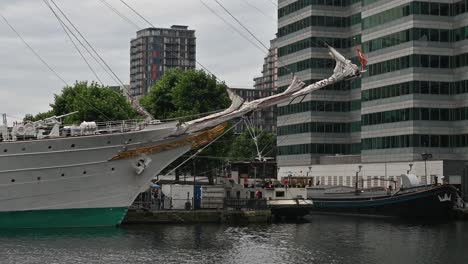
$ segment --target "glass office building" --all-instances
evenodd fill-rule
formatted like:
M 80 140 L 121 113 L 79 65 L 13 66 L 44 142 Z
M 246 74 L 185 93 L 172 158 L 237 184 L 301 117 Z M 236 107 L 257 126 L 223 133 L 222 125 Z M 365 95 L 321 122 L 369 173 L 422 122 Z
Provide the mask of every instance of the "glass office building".
M 278 160 L 280 168 L 305 168 L 318 165 L 364 164 L 372 164 L 392 162 L 404 164 L 422 162 L 422 153 L 432 153 L 432 161 L 441 161 L 438 173 L 445 175 L 451 174 L 465 177 L 468 157 L 468 14 L 468 1 L 444 0 L 432 1 L 382 0 L 296 0 L 279 0 L 278 15 L 279 23 L 277 44 L 279 57 L 278 86 L 285 88 L 291 80 L 290 71 L 295 72 L 306 84 L 330 76 L 334 64 L 323 45 L 324 41 L 337 48 L 345 56 L 354 60 L 357 55 L 354 46 L 361 46 L 369 61 L 368 70 L 361 78 L 350 82 L 343 82 L 308 96 L 278 107 Z M 408 166 L 404 165 L 400 173 L 406 172 Z
M 285 90 L 291 80 L 291 73 L 295 74 L 308 85 L 331 75 L 334 65 L 334 61 L 327 52 L 326 42 L 340 50 L 346 57 L 351 58 L 355 56 L 355 46 L 361 43 L 361 1 L 322 1 L 300 0 L 298 1 L 279 1 L 279 8 L 278 13 L 279 23 L 277 44 L 278 50 L 278 86 L 280 91 Z M 361 78 L 354 81 L 341 82 L 316 92 L 303 98 L 298 98 L 290 103 L 279 105 L 277 110 L 278 152 L 278 159 L 280 166 L 289 165 L 318 164 L 321 156 L 337 154 L 350 155 L 359 155 L 361 148 Z

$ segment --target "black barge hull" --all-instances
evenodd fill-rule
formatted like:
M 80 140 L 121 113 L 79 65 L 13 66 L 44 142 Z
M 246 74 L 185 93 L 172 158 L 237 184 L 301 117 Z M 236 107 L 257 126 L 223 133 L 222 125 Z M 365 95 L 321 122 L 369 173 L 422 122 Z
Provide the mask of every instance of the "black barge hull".
M 312 211 L 323 212 L 343 213 L 348 214 L 361 214 L 406 217 L 450 217 L 453 213 L 453 207 L 457 193 L 455 188 L 450 185 L 440 185 L 422 189 L 415 188 L 414 190 L 409 189 L 403 192 L 385 196 L 375 197 L 367 197 L 363 198 L 358 195 L 354 195 L 354 197 L 338 198 L 329 197 L 325 198 L 312 198 L 313 202 Z

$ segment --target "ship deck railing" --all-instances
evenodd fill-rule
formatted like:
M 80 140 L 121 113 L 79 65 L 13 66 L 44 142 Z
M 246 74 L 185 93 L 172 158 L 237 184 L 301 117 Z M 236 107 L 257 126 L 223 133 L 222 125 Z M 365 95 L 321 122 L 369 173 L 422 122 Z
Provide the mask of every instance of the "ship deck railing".
M 132 131 L 138 131 L 143 129 L 148 125 L 142 120 L 135 119 L 133 120 L 128 120 L 112 121 L 100 122 L 96 122 L 98 132 L 117 133 L 122 133 Z
M 148 126 L 148 123 L 140 119 L 132 119 L 130 120 L 123 120 L 100 122 L 88 122 L 90 126 L 70 125 L 61 126 L 59 130 L 59 137 L 54 137 L 48 136 L 54 125 L 55 124 L 48 124 L 41 126 L 37 126 L 34 134 L 30 134 L 16 135 L 16 141 L 20 141 L 41 139 L 57 138 L 75 136 L 84 136 L 104 134 L 124 133 L 142 130 Z M 12 133 L 14 127 L 8 127 L 7 130 L 10 139 L 4 140 L 2 134 L 0 134 L 0 142 L 9 142 L 14 141 Z M 23 122 L 21 123 L 17 123 L 14 125 L 25 125 L 29 122 Z M 41 129 L 43 132 L 43 136 L 36 135 Z M 93 123 L 97 126 L 92 125 Z

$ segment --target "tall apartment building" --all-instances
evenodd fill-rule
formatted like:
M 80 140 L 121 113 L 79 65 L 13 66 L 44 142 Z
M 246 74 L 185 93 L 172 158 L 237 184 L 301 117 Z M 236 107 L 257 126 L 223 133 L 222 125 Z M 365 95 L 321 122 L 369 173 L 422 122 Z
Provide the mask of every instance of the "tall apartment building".
M 340 50 L 344 56 L 355 59 L 355 46 L 360 44 L 369 61 L 368 70 L 360 79 L 340 83 L 309 95 L 300 102 L 296 100 L 278 107 L 278 136 L 279 153 L 278 160 L 282 175 L 312 175 L 326 184 L 346 184 L 352 186 L 358 166 L 362 166 L 360 177 L 366 186 L 383 186 L 384 181 L 374 179 L 395 178 L 409 170 L 420 177 L 421 182 L 428 183 L 437 176 L 446 176 L 451 183 L 460 184 L 467 193 L 468 128 L 468 0 L 415 1 L 403 0 L 340 0 L 334 1 L 312 0 L 279 0 L 278 54 L 280 63 L 278 85 L 284 89 L 290 81 L 288 68 L 295 72 L 303 80 L 310 83 L 330 75 L 334 64 L 323 45 L 323 40 Z
M 185 70 L 194 69 L 196 65 L 196 39 L 194 30 L 189 30 L 187 26 L 173 25 L 170 29 L 162 28 L 149 28 L 141 30 L 137 32 L 137 37 L 131 41 L 130 87 L 132 96 L 137 98 L 148 93 L 149 89 L 162 77 L 167 70 L 178 68 Z
M 278 66 L 278 55 L 276 45 L 276 39 L 270 40 L 270 47 L 269 51 L 267 55 L 264 59 L 264 63 L 262 69 L 262 75 L 258 77 L 254 78 L 254 88 L 259 92 L 255 92 L 262 97 L 270 96 L 277 92 Z M 265 130 L 271 132 L 276 132 L 276 107 L 271 107 L 253 113 L 254 123 L 257 129 Z
M 264 59 L 264 63 L 262 69 L 262 76 L 254 78 L 254 85 L 255 89 L 260 90 L 269 90 L 276 91 L 277 87 L 278 71 L 278 50 L 276 44 L 277 39 L 276 38 L 270 41 L 270 47 L 269 51 L 267 55 Z
M 264 59 L 264 63 L 262 69 L 262 76 L 256 77 L 254 79 L 254 89 L 238 88 L 231 88 L 237 95 L 243 98 L 247 102 L 273 95 L 276 93 L 276 86 L 278 66 L 277 63 L 277 49 L 275 45 L 275 39 L 271 41 L 269 52 Z M 276 132 L 276 107 L 272 107 L 262 110 L 253 112 L 250 117 L 250 119 L 254 128 L 271 132 Z M 241 121 L 234 130 L 235 134 L 239 134 L 247 130 L 247 125 Z

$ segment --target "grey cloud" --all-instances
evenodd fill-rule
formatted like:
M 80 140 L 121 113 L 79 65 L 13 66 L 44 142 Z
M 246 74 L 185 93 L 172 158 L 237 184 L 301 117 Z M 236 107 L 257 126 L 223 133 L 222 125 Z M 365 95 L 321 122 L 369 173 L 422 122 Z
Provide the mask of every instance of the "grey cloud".
M 126 1 L 158 27 L 168 27 L 174 24 L 184 24 L 197 31 L 197 60 L 229 85 L 244 86 L 252 86 L 252 78 L 260 74 L 265 52 L 260 51 L 245 40 L 204 7 L 199 0 L 128 0 Z M 6 112 L 11 116 L 21 117 L 25 114 L 48 110 L 54 94 L 60 92 L 63 86 L 62 82 L 46 69 L 20 41 L 1 19 L 0 21 L 0 113 Z M 0 13 L 6 17 L 52 67 L 70 84 L 78 80 L 94 80 L 94 77 L 74 49 L 52 14 L 40 0 L 8 0 L 0 2 Z M 129 44 L 131 39 L 135 37 L 137 29 L 124 21 L 110 10 L 99 0 L 55 0 L 111 66 L 122 81 L 129 83 Z M 266 47 L 276 32 L 277 23 L 249 6 L 244 1 L 254 4 L 271 17 L 276 17 L 276 10 L 269 0 L 217 0 L 222 3 L 256 34 Z M 142 29 L 149 26 L 121 4 L 119 0 L 106 0 L 123 13 L 136 22 Z M 202 0 L 234 24 L 233 20 L 225 14 L 213 0 Z M 115 85 L 114 81 L 105 74 L 99 67 L 94 66 L 105 84 Z

